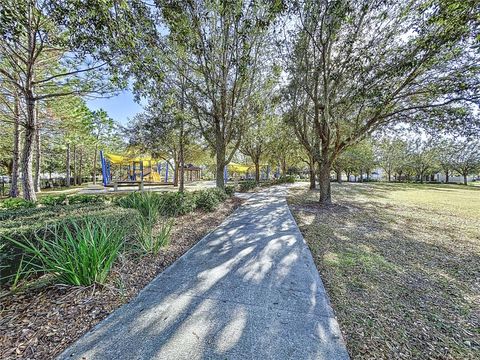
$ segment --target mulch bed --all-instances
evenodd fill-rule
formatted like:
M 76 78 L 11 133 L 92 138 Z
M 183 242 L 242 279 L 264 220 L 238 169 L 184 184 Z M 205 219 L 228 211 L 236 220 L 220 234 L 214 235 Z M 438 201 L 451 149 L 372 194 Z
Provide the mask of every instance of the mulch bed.
M 103 286 L 78 287 L 66 286 L 41 286 L 5 296 L 0 299 L 0 359 L 48 359 L 53 358 L 113 311 L 133 298 L 157 275 L 170 265 L 209 232 L 216 227 L 241 204 L 242 200 L 233 197 L 224 203 L 215 211 L 210 213 L 196 212 L 177 218 L 172 231 L 170 244 L 156 256 L 146 256 L 139 259 L 133 256 L 123 256 L 113 269 L 108 283 Z

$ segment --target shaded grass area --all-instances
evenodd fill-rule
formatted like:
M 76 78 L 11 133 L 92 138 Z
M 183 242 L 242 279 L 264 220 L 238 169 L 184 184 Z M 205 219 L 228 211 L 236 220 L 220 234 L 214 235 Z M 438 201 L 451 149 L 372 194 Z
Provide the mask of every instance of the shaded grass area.
M 300 189 L 290 191 L 289 204 L 312 253 L 330 297 L 352 358 L 399 359 L 475 359 L 480 353 L 480 188 L 450 185 L 370 184 L 333 184 L 334 206 L 323 208 L 317 205 L 318 192 Z

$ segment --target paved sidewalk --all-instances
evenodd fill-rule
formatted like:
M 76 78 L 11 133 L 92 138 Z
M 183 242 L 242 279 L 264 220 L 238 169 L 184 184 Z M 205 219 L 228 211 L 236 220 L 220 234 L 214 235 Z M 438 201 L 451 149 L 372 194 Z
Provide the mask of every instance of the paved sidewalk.
M 340 332 L 309 250 L 289 210 L 285 200 L 286 186 L 276 186 L 255 194 L 220 226 L 156 278 L 130 303 L 120 308 L 64 352 L 59 359 L 282 359 L 349 359 Z

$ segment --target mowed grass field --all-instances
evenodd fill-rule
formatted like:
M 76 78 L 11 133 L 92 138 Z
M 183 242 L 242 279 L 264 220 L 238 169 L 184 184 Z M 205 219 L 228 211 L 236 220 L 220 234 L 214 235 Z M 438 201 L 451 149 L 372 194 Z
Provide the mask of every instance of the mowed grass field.
M 355 359 L 480 359 L 480 187 L 452 185 L 388 184 L 376 183 L 352 184 L 333 184 L 333 197 L 335 205 L 325 208 L 317 206 L 319 192 L 292 188 L 289 198 L 289 204 L 311 250 L 337 316 L 351 356 Z

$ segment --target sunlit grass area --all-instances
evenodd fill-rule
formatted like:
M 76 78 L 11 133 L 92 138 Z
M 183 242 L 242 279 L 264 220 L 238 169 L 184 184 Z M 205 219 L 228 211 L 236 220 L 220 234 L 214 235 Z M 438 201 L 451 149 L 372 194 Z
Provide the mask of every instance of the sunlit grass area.
M 480 346 L 480 188 L 452 185 L 370 184 L 335 184 L 333 188 L 334 205 L 327 208 L 317 207 L 318 191 L 292 190 L 289 202 L 299 225 L 309 245 L 328 292 L 346 340 L 348 349 L 353 358 L 402 358 L 471 359 L 478 357 Z

